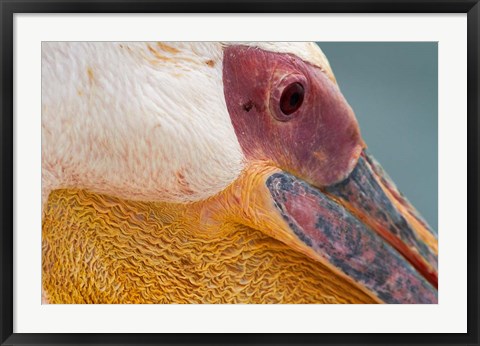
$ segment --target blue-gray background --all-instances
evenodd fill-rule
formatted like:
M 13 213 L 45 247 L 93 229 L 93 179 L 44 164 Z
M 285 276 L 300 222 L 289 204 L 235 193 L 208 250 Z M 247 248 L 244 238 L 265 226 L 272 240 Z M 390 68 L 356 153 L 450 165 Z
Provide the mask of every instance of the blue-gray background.
M 437 43 L 431 42 L 344 42 L 318 42 L 321 48 L 329 60 L 341 90 L 354 111 L 360 125 L 361 131 L 370 152 L 379 161 L 398 187 L 423 216 L 436 232 L 438 228 L 438 74 Z

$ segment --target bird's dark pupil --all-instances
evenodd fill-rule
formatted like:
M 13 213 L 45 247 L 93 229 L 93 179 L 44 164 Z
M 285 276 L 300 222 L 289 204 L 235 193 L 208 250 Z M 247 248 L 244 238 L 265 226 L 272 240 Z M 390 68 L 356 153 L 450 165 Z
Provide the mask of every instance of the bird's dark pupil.
M 297 93 L 295 93 L 291 96 L 290 101 L 290 106 L 295 106 L 298 102 L 300 98 L 300 95 Z
M 287 86 L 284 90 L 281 96 L 280 103 L 280 108 L 284 115 L 289 115 L 293 113 L 301 107 L 304 97 L 304 88 L 301 83 L 296 82 Z

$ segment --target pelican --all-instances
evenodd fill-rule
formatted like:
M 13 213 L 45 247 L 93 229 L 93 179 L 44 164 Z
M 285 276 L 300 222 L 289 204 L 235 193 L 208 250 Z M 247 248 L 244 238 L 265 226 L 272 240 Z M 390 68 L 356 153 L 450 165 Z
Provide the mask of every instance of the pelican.
M 46 303 L 438 303 L 437 237 L 366 149 L 353 111 L 342 95 L 326 56 L 314 42 L 43 42 L 42 55 L 42 301 Z

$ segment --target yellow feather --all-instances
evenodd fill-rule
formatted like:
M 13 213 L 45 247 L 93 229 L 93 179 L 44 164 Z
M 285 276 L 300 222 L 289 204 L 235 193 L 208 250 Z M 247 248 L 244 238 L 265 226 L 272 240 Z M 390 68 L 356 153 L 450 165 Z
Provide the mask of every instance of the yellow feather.
M 50 303 L 298 303 L 376 303 L 375 299 L 369 296 L 349 281 L 340 277 L 326 267 L 257 230 L 231 222 L 223 223 L 217 232 L 195 231 L 194 227 L 199 221 L 191 217 L 200 213 L 189 213 L 189 206 L 176 204 L 132 202 L 78 190 L 57 190 L 51 194 L 44 214 L 42 240 L 43 251 L 42 270 L 42 279 L 46 297 Z

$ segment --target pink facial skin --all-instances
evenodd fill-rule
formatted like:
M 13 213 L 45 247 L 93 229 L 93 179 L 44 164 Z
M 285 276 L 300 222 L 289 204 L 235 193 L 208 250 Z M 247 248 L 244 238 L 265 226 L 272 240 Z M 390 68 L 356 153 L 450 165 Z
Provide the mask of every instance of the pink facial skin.
M 295 175 L 316 186 L 323 187 L 339 182 L 348 176 L 353 169 L 364 146 L 354 114 L 335 83 L 318 67 L 313 66 L 294 56 L 287 54 L 267 52 L 260 49 L 238 45 L 227 47 L 224 52 L 223 77 L 226 104 L 238 139 L 247 159 L 271 162 L 280 168 Z M 303 100 L 299 103 L 299 92 L 292 97 L 292 90 L 302 90 L 291 86 L 298 82 L 303 88 Z M 296 109 L 291 114 L 285 114 L 281 108 L 289 110 Z

